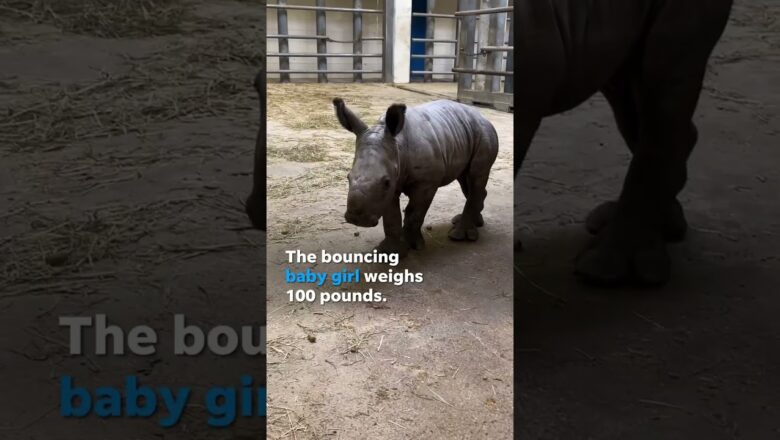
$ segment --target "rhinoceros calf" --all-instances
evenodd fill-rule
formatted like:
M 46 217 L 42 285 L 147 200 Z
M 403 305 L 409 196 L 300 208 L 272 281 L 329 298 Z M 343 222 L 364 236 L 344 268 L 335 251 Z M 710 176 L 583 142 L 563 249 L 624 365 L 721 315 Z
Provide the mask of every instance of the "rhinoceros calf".
M 375 227 L 381 218 L 383 222 L 385 237 L 377 249 L 383 252 L 406 254 L 410 248 L 422 249 L 425 243 L 421 230 L 425 216 L 438 189 L 457 179 L 466 198 L 462 213 L 454 217 L 449 237 L 454 240 L 478 240 L 478 226 L 483 226 L 482 213 L 490 170 L 498 154 L 498 138 L 494 126 L 475 109 L 452 101 L 441 100 L 407 108 L 404 104 L 392 104 L 375 125 L 369 127 L 349 110 L 342 99 L 336 97 L 333 101 L 337 118 L 343 127 L 357 136 L 354 163 L 348 176 L 349 188 L 345 218 L 349 223 L 364 227 Z M 402 192 L 410 198 L 402 221 L 399 197 Z
M 687 225 L 677 195 L 685 185 L 687 160 L 697 140 L 697 131 L 692 121 L 702 87 L 707 62 L 728 21 L 733 0 L 525 0 L 515 3 L 515 95 L 518 136 L 515 140 L 515 175 L 519 169 L 542 118 L 571 109 L 600 91 L 611 105 L 620 132 L 633 155 L 621 194 L 616 202 L 608 202 L 596 208 L 587 219 L 587 227 L 597 237 L 576 259 L 576 272 L 592 282 L 613 283 L 633 278 L 643 283 L 659 284 L 668 280 L 671 265 L 665 241 L 683 239 Z

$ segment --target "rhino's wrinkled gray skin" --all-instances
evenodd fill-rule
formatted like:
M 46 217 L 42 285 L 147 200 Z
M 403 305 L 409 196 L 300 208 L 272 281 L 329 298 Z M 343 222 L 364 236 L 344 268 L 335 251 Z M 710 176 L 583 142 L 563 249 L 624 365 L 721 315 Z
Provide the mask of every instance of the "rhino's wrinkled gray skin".
M 265 119 L 266 115 L 266 75 L 264 69 L 256 75 L 254 82 L 254 87 L 258 96 L 260 112 L 258 133 L 256 139 L 254 158 L 253 185 L 252 190 L 245 204 L 245 209 L 254 228 L 262 230 L 266 230 L 266 123 Z
M 449 237 L 454 240 L 478 240 L 478 226 L 483 226 L 481 213 L 487 193 L 486 187 L 491 167 L 498 154 L 498 139 L 494 127 L 476 109 L 455 102 L 442 100 L 408 108 L 401 104 L 393 104 L 376 124 L 369 127 L 347 108 L 342 99 L 336 97 L 333 101 L 337 118 L 343 127 L 356 135 L 356 151 L 352 168 L 348 176 L 349 186 L 345 219 L 354 226 L 375 227 L 381 217 L 386 238 L 378 246 L 379 251 L 406 254 L 409 248 L 422 249 L 425 243 L 421 231 L 424 218 L 438 188 L 457 179 L 466 198 L 462 213 L 454 218 Z M 403 193 L 410 197 L 402 223 L 399 197 Z
M 515 96 L 518 133 L 515 140 L 515 175 L 519 169 L 542 118 L 571 109 L 600 91 L 612 107 L 619 130 L 633 155 L 620 197 L 616 202 L 608 202 L 595 209 L 587 220 L 588 229 L 597 236 L 576 261 L 576 272 L 588 280 L 601 283 L 616 283 L 632 278 L 642 283 L 661 284 L 669 279 L 670 263 L 665 240 L 682 240 L 687 226 L 677 195 L 685 185 L 687 160 L 697 140 L 697 131 L 692 121 L 701 90 L 707 62 L 728 21 L 733 0 L 522 0 L 515 3 Z

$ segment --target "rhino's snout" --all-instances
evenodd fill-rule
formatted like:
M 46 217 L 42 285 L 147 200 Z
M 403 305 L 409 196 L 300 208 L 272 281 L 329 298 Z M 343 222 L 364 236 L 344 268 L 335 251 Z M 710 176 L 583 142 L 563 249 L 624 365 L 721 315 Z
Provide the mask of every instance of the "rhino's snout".
M 362 227 L 373 227 L 377 225 L 381 216 L 379 207 L 381 204 L 373 192 L 364 190 L 365 186 L 350 185 L 352 186 L 349 192 L 344 217 L 347 222 L 354 225 Z
M 351 211 L 347 210 L 344 217 L 347 222 L 356 226 L 365 227 L 373 227 L 377 225 L 380 217 L 376 215 L 372 214 Z

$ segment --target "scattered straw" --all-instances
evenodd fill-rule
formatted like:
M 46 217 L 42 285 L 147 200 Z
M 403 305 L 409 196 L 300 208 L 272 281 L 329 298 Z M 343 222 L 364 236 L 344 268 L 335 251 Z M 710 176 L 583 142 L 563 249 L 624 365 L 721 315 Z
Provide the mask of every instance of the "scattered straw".
M 34 98 L 34 103 L 23 108 L 10 107 L 0 108 L 0 141 L 13 152 L 48 151 L 64 148 L 73 142 L 124 135 L 130 133 L 146 133 L 150 124 L 174 120 L 194 120 L 204 117 L 231 114 L 248 114 L 257 111 L 256 97 L 251 87 L 251 80 L 261 60 L 255 49 L 258 42 L 251 36 L 237 34 L 231 37 L 202 40 L 196 43 L 176 43 L 162 51 L 146 57 L 126 59 L 127 73 L 113 74 L 103 73 L 101 79 L 91 83 L 60 87 L 38 86 L 18 91 Z
M 186 10 L 186 4 L 180 0 L 0 0 L 0 10 L 37 23 L 45 23 L 55 25 L 68 32 L 107 38 L 140 37 L 167 35 L 180 32 L 182 23 Z
M 274 158 L 280 158 L 294 162 L 319 162 L 323 161 L 327 158 L 326 151 L 322 143 L 316 140 L 301 141 L 289 147 L 284 147 L 268 146 L 267 155 Z
M 114 272 L 97 269 L 97 265 L 104 260 L 126 260 L 131 258 L 137 263 L 157 264 L 162 261 L 191 258 L 209 253 L 229 251 L 239 248 L 254 246 L 250 241 L 223 243 L 191 244 L 185 246 L 161 246 L 151 241 L 143 241 L 153 231 L 174 231 L 181 222 L 176 220 L 190 212 L 202 210 L 205 203 L 198 196 L 178 199 L 170 199 L 138 205 L 113 204 L 97 208 L 78 217 L 64 219 L 49 217 L 42 211 L 29 208 L 19 214 L 35 219 L 28 230 L 6 237 L 0 247 L 0 298 L 45 293 L 84 294 L 91 291 L 95 282 L 114 278 Z

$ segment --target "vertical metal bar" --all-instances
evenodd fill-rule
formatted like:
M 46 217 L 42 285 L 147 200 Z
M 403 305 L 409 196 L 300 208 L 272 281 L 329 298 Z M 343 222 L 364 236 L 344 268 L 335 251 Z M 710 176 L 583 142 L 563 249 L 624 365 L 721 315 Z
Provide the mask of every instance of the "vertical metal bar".
M 483 14 L 478 17 L 477 30 L 477 49 L 474 53 L 479 53 L 479 48 L 486 45 L 489 45 L 490 23 L 490 14 Z M 487 91 L 489 86 L 487 76 L 479 74 L 475 76 L 474 83 L 474 89 L 478 91 Z M 488 70 L 487 57 L 483 55 L 478 55 L 476 58 L 476 70 Z M 493 1 L 489 0 L 479 0 L 478 9 L 483 9 L 491 7 Z
M 284 9 L 277 9 L 277 17 L 278 35 L 288 35 L 287 11 Z M 288 38 L 278 38 L 278 53 L 283 54 L 289 53 Z M 289 57 L 285 56 L 279 56 L 279 64 L 280 70 L 290 70 Z M 280 76 L 280 82 L 289 82 L 290 78 L 289 74 L 283 72 Z M 278 5 L 287 5 L 287 0 L 278 0 Z
M 426 39 L 433 40 L 435 33 L 435 17 L 426 17 Z M 433 55 L 434 47 L 434 43 L 429 41 L 425 43 L 425 54 L 429 56 Z M 434 60 L 431 58 L 426 58 L 424 63 L 426 71 L 433 71 Z M 435 4 L 435 0 L 427 0 L 427 13 L 434 13 Z M 433 74 L 424 74 L 424 82 L 430 82 L 433 78 Z
M 474 57 L 468 54 L 474 53 L 476 22 L 476 16 L 467 16 L 459 18 L 460 26 L 458 36 L 457 68 L 471 69 L 474 68 L 473 61 Z M 459 90 L 468 90 L 472 89 L 473 83 L 473 74 L 458 73 Z M 477 8 L 477 0 L 459 0 L 458 10 L 473 10 Z
M 466 37 L 467 29 L 465 21 L 466 17 L 461 17 L 457 19 L 457 31 L 456 36 L 457 44 L 455 64 L 455 68 L 466 68 L 467 64 L 466 49 Z M 459 97 L 462 91 L 468 89 L 467 84 L 467 74 L 456 74 L 458 84 L 457 85 L 457 96 Z M 458 0 L 457 11 L 466 10 L 468 7 L 469 0 Z
M 363 26 L 362 13 L 356 11 L 353 15 L 353 54 L 363 54 L 362 38 Z M 353 57 L 353 70 L 362 70 L 362 57 Z M 356 10 L 362 8 L 362 0 L 353 0 L 353 6 Z M 362 73 L 355 73 L 353 76 L 353 80 L 357 82 L 362 82 Z
M 394 80 L 393 55 L 392 55 L 394 35 L 393 30 L 393 21 L 395 13 L 394 2 L 385 0 L 383 2 L 384 15 L 382 36 L 384 37 L 383 43 L 382 58 L 383 81 L 392 83 Z
M 326 36 L 326 11 L 316 11 L 316 36 Z M 327 39 L 317 39 L 317 54 L 327 54 Z M 317 57 L 317 70 L 323 71 L 327 71 L 327 57 L 321 56 L 323 57 Z M 318 73 L 318 82 L 322 83 L 324 82 L 328 82 L 327 73 Z M 325 0 L 316 0 L 316 6 L 321 7 L 325 7 Z
M 507 13 L 495 13 L 489 14 L 488 27 L 488 39 L 485 45 L 500 46 L 504 44 Z M 486 62 L 488 70 L 501 71 L 501 66 L 504 54 L 504 52 L 488 51 Z M 492 93 L 496 93 L 500 91 L 501 76 L 491 76 L 486 78 L 486 90 Z M 488 8 L 495 8 L 506 7 L 509 0 L 488 0 Z
M 453 44 L 454 48 L 453 68 L 458 67 L 459 58 L 460 50 L 459 52 L 460 44 L 460 36 L 462 25 L 462 20 L 456 17 L 455 22 L 455 44 Z M 452 76 L 452 81 L 459 83 L 458 76 L 457 74 Z M 456 7 L 456 11 L 460 5 L 458 4 Z
M 453 68 L 457 67 L 459 53 L 460 44 L 460 40 L 459 36 L 462 28 L 462 20 L 456 17 L 454 21 L 454 38 L 455 44 L 451 45 L 454 51 L 452 60 Z M 458 75 L 452 75 L 450 82 L 458 82 Z M 456 7 L 456 11 L 458 10 L 459 4 Z
M 514 57 L 513 55 L 514 51 L 508 51 L 507 55 L 506 60 L 505 70 L 510 71 L 514 71 Z M 513 93 L 513 76 L 507 76 L 504 80 L 504 93 Z M 513 26 L 514 20 L 509 20 L 508 39 L 508 45 L 513 45 L 514 41 Z

